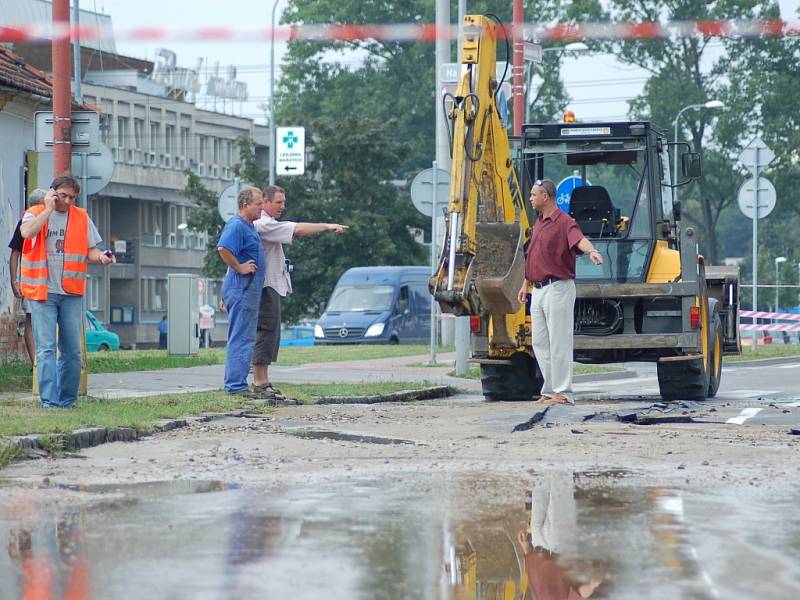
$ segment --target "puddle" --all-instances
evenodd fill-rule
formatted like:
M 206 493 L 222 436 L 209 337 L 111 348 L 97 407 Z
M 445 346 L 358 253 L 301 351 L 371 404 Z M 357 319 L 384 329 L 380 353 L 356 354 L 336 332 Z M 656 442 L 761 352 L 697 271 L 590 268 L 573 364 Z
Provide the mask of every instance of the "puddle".
M 285 431 L 286 434 L 305 439 L 322 439 L 338 441 L 347 441 L 360 443 L 383 444 L 388 445 L 392 444 L 411 445 L 417 445 L 414 441 L 402 439 L 377 437 L 322 430 L 316 430 L 302 429 L 300 430 L 291 430 Z
M 126 485 L 78 487 L 56 483 L 30 492 L 58 494 L 62 488 L 88 498 L 57 509 L 32 495 L 25 509 L 36 518 L 18 519 L 8 506 L 0 505 L 0 568 L 0 598 L 142 599 L 171 600 L 266 598 L 420 599 L 643 598 L 790 598 L 800 596 L 800 517 L 795 509 L 799 496 L 777 497 L 741 489 L 729 496 L 717 489 L 713 495 L 662 486 L 645 486 L 637 473 L 618 468 L 612 471 L 560 472 L 506 479 L 489 475 L 435 477 L 399 472 L 366 478 L 326 482 L 277 489 L 209 482 L 162 482 Z M 110 493 L 132 498 L 131 502 L 90 503 L 89 498 Z M 30 488 L 16 487 L 18 497 Z

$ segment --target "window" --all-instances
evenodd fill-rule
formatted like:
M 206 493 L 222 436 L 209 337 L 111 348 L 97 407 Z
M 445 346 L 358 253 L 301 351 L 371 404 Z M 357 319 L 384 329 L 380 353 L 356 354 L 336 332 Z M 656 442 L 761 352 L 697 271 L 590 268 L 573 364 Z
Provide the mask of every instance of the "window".
M 167 241 L 166 246 L 173 248 L 177 246 L 177 227 L 178 223 L 177 218 L 177 206 L 173 204 L 168 205 L 168 214 L 166 232 L 167 230 Z
M 207 138 L 204 136 L 199 136 L 199 142 L 198 163 L 206 163 L 206 158 Z
M 91 310 L 100 310 L 100 279 L 88 275 L 87 280 L 87 288 L 86 293 L 88 309 Z
M 142 292 L 143 294 L 142 303 L 144 311 L 162 311 L 166 310 L 167 304 L 167 280 L 149 277 L 142 279 Z
M 180 141 L 179 152 L 181 157 L 187 157 L 189 152 L 190 128 L 186 127 L 182 127 L 180 131 Z
M 118 116 L 117 119 L 117 149 L 124 150 L 128 146 L 130 133 L 129 130 L 129 118 Z M 124 157 L 120 157 L 121 160 Z
M 165 125 L 165 137 L 164 141 L 165 153 L 172 156 L 175 152 L 175 127 L 172 125 Z
M 194 231 L 194 249 L 199 250 L 206 251 L 208 244 L 208 235 L 206 231 Z
M 159 132 L 160 124 L 157 122 L 151 121 L 150 125 L 149 148 L 150 152 L 157 152 L 159 137 Z
M 153 246 L 162 246 L 162 223 L 161 204 L 152 202 L 142 202 L 143 218 L 143 244 Z
M 139 151 L 144 148 L 144 127 L 145 123 L 143 119 L 138 119 L 134 119 L 134 146 L 135 150 Z
M 213 164 L 218 165 L 220 161 L 220 152 L 221 140 L 218 138 L 213 138 Z

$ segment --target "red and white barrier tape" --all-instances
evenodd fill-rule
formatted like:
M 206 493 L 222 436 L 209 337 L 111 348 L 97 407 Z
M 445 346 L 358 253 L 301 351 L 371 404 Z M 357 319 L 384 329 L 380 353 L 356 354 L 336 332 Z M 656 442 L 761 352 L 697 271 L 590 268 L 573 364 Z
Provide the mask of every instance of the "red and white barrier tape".
M 777 331 L 800 332 L 800 324 L 786 323 L 780 324 L 777 323 L 773 324 L 740 324 L 740 331 Z
M 746 317 L 765 318 L 777 320 L 800 321 L 800 314 L 792 313 L 778 313 L 758 311 L 747 311 L 743 310 L 739 312 L 740 317 Z
M 0 42 L 45 42 L 54 39 L 76 38 L 84 40 L 112 39 L 131 42 L 157 41 L 254 42 L 275 39 L 279 41 L 306 41 L 311 42 L 376 40 L 394 42 L 431 42 L 439 38 L 455 40 L 457 36 L 457 26 L 438 27 L 432 24 L 311 24 L 256 28 L 210 27 L 192 28 L 175 28 L 154 26 L 113 29 L 85 24 L 59 27 L 50 23 L 38 24 L 21 24 L 0 26 Z M 786 21 L 779 19 L 762 20 L 725 20 L 622 23 L 605 23 L 593 22 L 547 25 L 536 23 L 523 24 L 520 32 L 524 38 L 542 41 L 559 41 L 625 39 L 645 39 L 687 37 L 713 37 L 734 38 L 800 36 L 800 21 Z M 496 32 L 498 36 L 514 37 L 516 27 L 509 24 Z

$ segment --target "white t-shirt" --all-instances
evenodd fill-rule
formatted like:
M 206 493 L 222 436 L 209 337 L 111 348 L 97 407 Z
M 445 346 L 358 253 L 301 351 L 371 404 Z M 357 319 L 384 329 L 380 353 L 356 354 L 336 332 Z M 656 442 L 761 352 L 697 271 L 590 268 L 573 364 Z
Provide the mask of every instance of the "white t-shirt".
M 292 244 L 296 223 L 289 221 L 278 221 L 262 210 L 261 217 L 254 222 L 255 228 L 260 237 L 265 254 L 266 266 L 266 272 L 263 287 L 272 287 L 282 298 L 292 292 L 291 279 L 285 265 L 285 257 L 282 244 Z
M 64 262 L 64 242 L 66 230 L 68 212 L 60 212 L 53 210 L 50 215 L 46 224 L 47 230 L 46 238 L 48 277 L 48 293 L 65 294 L 62 285 Z M 101 243 L 102 239 L 94 223 L 87 216 L 87 231 L 88 247 L 93 248 Z M 22 223 L 36 218 L 33 213 L 25 212 Z

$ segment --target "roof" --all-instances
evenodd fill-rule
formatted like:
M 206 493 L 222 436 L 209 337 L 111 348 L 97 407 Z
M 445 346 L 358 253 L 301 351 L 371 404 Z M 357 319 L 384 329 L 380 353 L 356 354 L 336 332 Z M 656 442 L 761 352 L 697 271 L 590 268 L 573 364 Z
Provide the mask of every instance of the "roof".
M 23 58 L 0 45 L 0 84 L 41 96 L 52 97 L 52 81 L 41 71 L 27 64 Z

